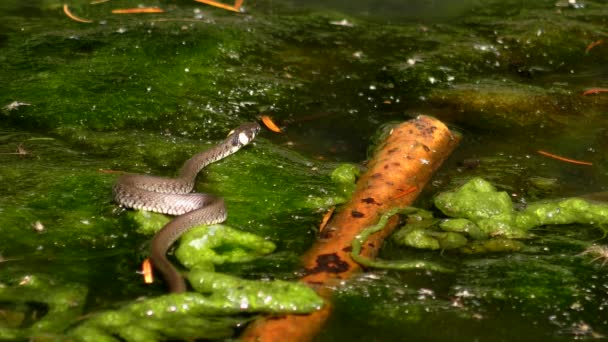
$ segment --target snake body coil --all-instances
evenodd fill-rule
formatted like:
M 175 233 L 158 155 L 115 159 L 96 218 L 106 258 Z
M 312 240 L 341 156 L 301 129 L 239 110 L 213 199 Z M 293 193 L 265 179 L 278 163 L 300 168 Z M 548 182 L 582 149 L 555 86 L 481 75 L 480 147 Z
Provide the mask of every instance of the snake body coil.
M 231 155 L 253 140 L 260 130 L 259 123 L 247 123 L 233 130 L 224 141 L 208 150 L 198 153 L 184 163 L 177 178 L 167 178 L 133 174 L 127 174 L 120 177 L 113 188 L 114 198 L 117 203 L 125 207 L 150 211 L 177 216 L 156 233 L 151 243 L 151 259 L 153 264 L 161 273 L 168 283 L 171 292 L 179 293 L 186 291 L 186 285 L 184 279 L 167 258 L 166 254 L 170 246 L 184 233 L 195 226 L 203 224 L 215 224 L 225 221 L 227 214 L 223 199 L 208 194 L 196 193 L 191 193 L 194 186 L 196 177 L 200 170 L 212 163 Z

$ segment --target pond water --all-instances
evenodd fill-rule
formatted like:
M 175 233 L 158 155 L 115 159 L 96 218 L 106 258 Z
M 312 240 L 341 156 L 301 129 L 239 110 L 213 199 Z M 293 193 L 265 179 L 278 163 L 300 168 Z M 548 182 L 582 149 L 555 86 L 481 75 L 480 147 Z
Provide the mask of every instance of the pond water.
M 196 188 L 225 197 L 229 213 L 228 225 L 260 236 L 276 245 L 276 251 L 250 263 L 219 265 L 220 271 L 249 279 L 297 279 L 299 257 L 314 243 L 323 212 L 345 199 L 329 174 L 341 163 L 364 164 L 382 126 L 424 114 L 435 116 L 463 136 L 462 142 L 433 178 L 414 205 L 434 211 L 431 200 L 437 193 L 455 188 L 473 177 L 482 177 L 508 193 L 518 208 L 539 201 L 608 190 L 608 79 L 608 6 L 603 1 L 545 0 L 526 2 L 517 0 L 357 1 L 245 0 L 242 13 L 226 11 L 192 1 L 105 1 L 3 0 L 0 5 L 0 275 L 0 339 L 13 340 L 77 340 L 86 335 L 71 335 L 78 325 L 97 313 L 129 306 L 139 298 L 157 298 L 166 293 L 164 282 L 145 285 L 137 271 L 148 254 L 150 235 L 139 230 L 134 214 L 112 203 L 112 187 L 120 171 L 172 176 L 189 156 L 222 140 L 232 128 L 267 114 L 285 130 L 280 135 L 265 130 L 252 146 L 204 170 Z M 425 258 L 448 264 L 457 271 L 447 275 L 433 272 L 369 270 L 337 289 L 334 312 L 317 340 L 392 341 L 398 340 L 453 341 L 565 340 L 608 336 L 608 270 L 592 255 L 580 255 L 589 246 L 605 244 L 606 229 L 595 225 L 539 226 L 521 240 L 523 248 L 514 252 L 467 254 L 457 250 L 435 251 L 404 248 L 389 240 L 380 252 L 383 259 Z M 163 13 L 116 14 L 113 9 L 159 7 Z M 593 164 L 583 165 L 549 158 L 538 150 Z M 209 335 L 187 335 L 223 339 L 233 335 L 215 332 Z M 230 323 L 245 324 L 251 316 Z

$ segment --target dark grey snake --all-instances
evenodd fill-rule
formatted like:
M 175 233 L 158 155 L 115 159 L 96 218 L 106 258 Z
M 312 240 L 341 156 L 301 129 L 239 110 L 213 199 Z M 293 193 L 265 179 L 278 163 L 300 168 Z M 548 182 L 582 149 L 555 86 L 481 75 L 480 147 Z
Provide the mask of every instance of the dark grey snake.
M 125 207 L 150 211 L 177 216 L 156 233 L 151 243 L 151 259 L 153 264 L 161 273 L 168 284 L 171 292 L 179 293 L 186 291 L 186 285 L 184 279 L 167 258 L 166 254 L 170 246 L 184 233 L 195 226 L 203 224 L 215 224 L 225 221 L 227 214 L 223 199 L 208 194 L 196 193 L 191 193 L 195 183 L 195 179 L 199 171 L 211 163 L 215 162 L 235 152 L 253 140 L 260 130 L 259 123 L 248 123 L 240 126 L 231 132 L 224 141 L 208 150 L 198 153 L 184 163 L 177 178 L 167 178 L 133 174 L 127 174 L 120 177 L 113 188 L 114 198 L 117 203 Z

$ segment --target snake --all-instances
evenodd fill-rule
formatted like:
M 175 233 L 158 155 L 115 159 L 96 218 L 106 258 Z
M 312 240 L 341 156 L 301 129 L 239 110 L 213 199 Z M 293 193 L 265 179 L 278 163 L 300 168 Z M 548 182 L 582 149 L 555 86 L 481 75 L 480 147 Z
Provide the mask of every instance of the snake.
M 183 277 L 168 259 L 166 255 L 169 249 L 178 238 L 193 227 L 200 225 L 207 225 L 220 223 L 225 221 L 227 217 L 227 211 L 223 199 L 210 194 L 192 192 L 197 175 L 203 168 L 232 154 L 251 142 L 261 130 L 259 123 L 253 122 L 241 125 L 229 133 L 226 139 L 211 148 L 196 154 L 186 161 L 181 168 L 177 177 L 169 178 L 137 174 L 125 174 L 120 176 L 113 187 L 113 196 L 116 203 L 123 207 L 154 212 L 176 216 L 156 233 L 150 243 L 150 257 L 152 264 L 162 275 L 169 287 L 171 293 L 181 293 L 186 291 L 186 284 Z

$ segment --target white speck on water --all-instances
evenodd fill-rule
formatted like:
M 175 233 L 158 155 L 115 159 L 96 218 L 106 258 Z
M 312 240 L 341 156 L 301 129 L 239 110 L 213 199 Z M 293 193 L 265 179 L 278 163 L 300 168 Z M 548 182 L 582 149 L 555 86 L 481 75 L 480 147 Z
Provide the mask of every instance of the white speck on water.
M 353 24 L 347 20 L 345 19 L 343 19 L 339 21 L 330 21 L 329 23 L 332 25 L 347 27 L 352 27 L 355 25 Z
M 35 231 L 40 232 L 44 231 L 45 229 L 44 225 L 40 222 L 42 221 L 36 221 L 33 223 L 33 227 Z
M 187 66 L 184 70 L 187 74 L 190 70 Z

